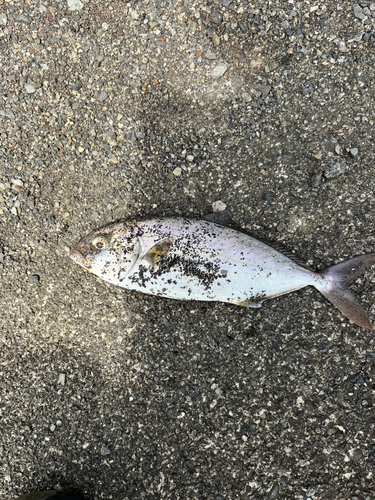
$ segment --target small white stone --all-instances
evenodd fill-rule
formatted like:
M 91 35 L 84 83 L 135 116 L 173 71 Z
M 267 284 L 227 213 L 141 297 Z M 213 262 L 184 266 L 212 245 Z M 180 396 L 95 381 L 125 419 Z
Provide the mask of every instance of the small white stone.
M 214 212 L 218 212 L 223 211 L 225 210 L 227 205 L 220 200 L 217 201 L 216 201 L 212 204 L 212 208 Z
M 194 159 L 194 155 L 187 155 L 186 157 L 187 161 L 192 162 Z
M 344 53 L 348 52 L 348 50 L 344 42 L 340 41 L 338 44 L 338 48 L 339 52 Z
M 22 187 L 23 183 L 24 182 L 20 179 L 12 179 L 11 183 L 12 182 L 15 186 L 16 185 L 20 187 Z
M 69 11 L 78 11 L 82 9 L 84 5 L 80 0 L 67 0 L 68 8 Z
M 227 66 L 225 63 L 221 63 L 214 67 L 211 72 L 211 76 L 214 78 L 219 78 L 223 76 L 227 70 Z
M 138 14 L 137 10 L 131 10 L 131 18 L 134 20 L 138 20 L 139 18 L 139 12 Z
M 58 380 L 60 384 L 64 386 L 66 381 L 66 374 L 62 373 L 59 374 L 59 378 Z
M 0 25 L 1 25 L 5 26 L 7 23 L 7 18 L 6 14 L 2 13 L 0 13 Z
M 26 92 L 29 93 L 34 93 L 36 90 L 35 86 L 33 85 L 35 84 L 26 83 L 25 86 Z
M 11 476 L 9 475 L 5 475 L 4 478 L 5 481 L 10 482 L 11 480 Z
M 173 174 L 178 177 L 179 176 L 181 175 L 182 171 L 180 167 L 176 167 L 173 171 Z
M 16 207 L 12 207 L 12 209 L 10 210 L 13 215 L 17 215 L 17 208 Z
M 51 424 L 50 429 L 52 432 L 56 429 L 56 426 L 53 424 Z

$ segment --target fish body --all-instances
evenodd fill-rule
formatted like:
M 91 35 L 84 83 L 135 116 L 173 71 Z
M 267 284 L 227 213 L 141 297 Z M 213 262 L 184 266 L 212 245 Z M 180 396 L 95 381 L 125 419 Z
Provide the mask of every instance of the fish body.
M 173 299 L 226 302 L 248 307 L 260 307 L 263 300 L 279 296 L 310 285 L 315 286 L 343 312 L 342 308 L 329 297 L 337 291 L 339 278 L 332 272 L 333 268 L 317 273 L 301 265 L 272 246 L 248 235 L 225 226 L 204 220 L 197 221 L 180 218 L 168 218 L 113 224 L 92 233 L 82 239 L 71 253 L 72 259 L 89 271 L 108 282 L 125 288 Z M 360 308 L 361 324 L 364 328 L 373 328 L 361 306 L 355 301 L 355 307 Z M 368 254 L 367 261 L 366 267 L 375 263 L 375 254 Z M 345 290 L 350 296 L 351 307 L 354 298 L 346 287 Z M 353 314 L 349 317 L 355 322 Z

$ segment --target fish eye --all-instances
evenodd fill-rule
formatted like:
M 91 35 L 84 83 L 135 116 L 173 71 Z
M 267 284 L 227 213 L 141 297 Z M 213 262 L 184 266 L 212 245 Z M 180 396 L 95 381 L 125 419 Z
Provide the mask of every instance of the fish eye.
M 107 249 L 109 245 L 107 238 L 103 236 L 98 236 L 94 238 L 91 243 L 96 249 L 100 250 Z

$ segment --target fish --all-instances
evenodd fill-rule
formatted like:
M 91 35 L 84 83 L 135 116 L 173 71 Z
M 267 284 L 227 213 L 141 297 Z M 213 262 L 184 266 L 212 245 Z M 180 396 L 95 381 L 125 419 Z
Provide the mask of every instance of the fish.
M 362 274 L 366 269 L 375 264 L 375 253 L 364 254 L 316 272 L 310 268 L 291 253 L 271 243 L 255 238 L 232 226 L 230 216 L 224 213 L 218 212 L 199 220 L 183 218 L 157 218 L 140 221 L 120 221 L 94 231 L 83 238 L 72 249 L 70 256 L 80 266 L 107 282 L 124 288 L 171 299 L 224 302 L 250 308 L 259 308 L 264 300 L 283 295 L 308 286 L 314 286 L 345 316 L 355 324 L 369 330 L 375 329 L 365 311 L 350 290 L 348 284 Z

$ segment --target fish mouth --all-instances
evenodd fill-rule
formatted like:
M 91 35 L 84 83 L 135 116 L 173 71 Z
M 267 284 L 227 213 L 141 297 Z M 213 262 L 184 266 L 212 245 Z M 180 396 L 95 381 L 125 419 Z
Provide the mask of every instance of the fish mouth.
M 76 250 L 72 250 L 69 255 L 72 260 L 80 265 L 86 269 L 90 269 L 90 267 L 88 267 L 88 263 L 86 258 L 78 251 Z

